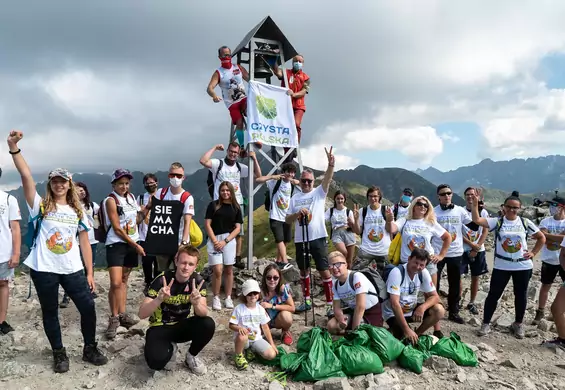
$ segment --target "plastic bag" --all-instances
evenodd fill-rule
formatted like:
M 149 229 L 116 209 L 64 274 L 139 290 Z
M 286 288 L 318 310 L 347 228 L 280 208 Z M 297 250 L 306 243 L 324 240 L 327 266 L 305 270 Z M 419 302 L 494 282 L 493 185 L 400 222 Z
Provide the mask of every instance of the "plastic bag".
M 384 368 L 382 362 L 377 354 L 366 347 L 361 345 L 349 345 L 346 343 L 337 348 L 336 354 L 341 363 L 343 372 L 348 376 L 352 376 L 365 375 L 370 373 L 379 374 L 384 372 Z
M 398 357 L 398 362 L 400 366 L 413 372 L 419 374 L 422 372 L 423 362 L 427 359 L 428 355 L 415 348 L 410 344 L 403 349 L 402 354 Z
M 387 329 L 373 326 L 368 324 L 361 324 L 358 329 L 366 332 L 370 340 L 370 349 L 376 353 L 384 364 L 389 363 L 397 359 L 401 354 L 405 346 L 388 331 Z
M 432 354 L 430 352 L 434 345 L 434 341 L 432 337 L 432 336 L 427 335 L 423 335 L 419 337 L 418 342 L 415 346 L 416 349 L 424 353 L 428 356 Z
M 311 349 L 307 353 L 307 357 L 302 361 L 294 379 L 296 381 L 304 381 L 313 382 L 326 379 L 332 377 L 346 377 L 343 372 L 341 363 L 332 350 L 332 340 L 327 330 L 323 330 L 318 327 L 316 327 L 307 332 Z M 302 347 L 306 346 L 306 336 L 303 342 Z
M 441 339 L 432 347 L 431 352 L 436 355 L 451 359 L 461 366 L 470 366 L 474 367 L 478 365 L 477 357 L 473 350 L 469 346 L 462 342 L 459 336 L 455 332 L 451 332 L 449 338 L 445 337 Z
M 288 373 L 293 373 L 297 371 L 300 367 L 301 363 L 305 360 L 308 355 L 307 353 L 288 353 L 281 356 L 280 361 L 280 366 L 282 370 Z
M 280 346 L 277 347 L 278 353 L 273 360 L 268 360 L 264 358 L 259 354 L 256 355 L 257 361 L 262 364 L 269 366 L 276 367 L 280 367 L 280 361 L 282 357 L 283 356 L 287 354 L 285 350 Z

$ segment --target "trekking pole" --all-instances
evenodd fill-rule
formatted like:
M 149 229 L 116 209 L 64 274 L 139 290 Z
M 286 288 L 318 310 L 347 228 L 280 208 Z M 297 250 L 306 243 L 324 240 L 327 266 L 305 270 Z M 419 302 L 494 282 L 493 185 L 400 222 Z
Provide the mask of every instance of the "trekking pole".
M 306 234 L 306 245 L 308 256 L 307 254 L 308 264 L 309 273 L 310 285 L 311 294 L 312 322 L 312 326 L 314 327 L 316 326 L 315 317 L 314 301 L 313 297 L 314 287 L 313 277 L 311 267 L 310 260 L 310 256 L 309 233 L 308 224 L 309 222 L 308 217 L 305 218 Z
M 307 254 L 305 238 L 306 237 L 305 228 L 304 217 L 302 214 L 301 219 L 302 238 L 303 239 L 302 244 L 302 245 L 304 260 L 305 265 L 308 266 L 308 254 Z M 304 310 L 305 316 L 305 326 L 307 326 L 307 311 L 309 310 Z M 307 302 L 306 301 L 306 297 L 304 297 L 304 305 L 306 306 Z M 307 233 L 307 228 L 306 231 Z

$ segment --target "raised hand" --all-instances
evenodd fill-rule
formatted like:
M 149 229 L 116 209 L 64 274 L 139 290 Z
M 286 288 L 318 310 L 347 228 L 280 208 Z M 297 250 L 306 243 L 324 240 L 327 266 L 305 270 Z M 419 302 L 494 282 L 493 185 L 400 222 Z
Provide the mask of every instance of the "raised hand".
M 219 144 L 215 146 L 215 149 L 218 151 L 224 151 L 225 149 L 223 145 L 221 144 Z
M 330 166 L 334 166 L 335 164 L 335 157 L 333 154 L 333 146 L 331 146 L 329 152 L 326 147 L 325 149 L 324 147 L 325 151 L 328 161 L 328 165 Z
M 158 297 L 157 298 L 162 301 L 164 301 L 171 297 L 171 288 L 174 282 L 174 277 L 172 278 L 170 283 L 168 284 L 166 283 L 166 279 L 164 275 L 162 277 L 162 282 L 163 286 L 161 288 L 158 293 Z
M 217 96 L 215 96 L 211 99 L 216 103 L 217 103 L 221 101 L 223 99 Z
M 385 215 L 386 222 L 392 222 L 392 221 L 394 218 L 393 212 L 391 208 L 390 207 L 386 207 L 386 217 Z
M 194 303 L 195 303 L 202 297 L 200 293 L 200 289 L 201 289 L 205 281 L 203 279 L 201 282 L 197 287 L 196 284 L 195 279 L 192 279 L 192 288 L 190 296 L 190 301 Z
M 354 203 L 353 211 L 353 215 L 355 220 L 358 220 L 359 216 L 359 205 L 356 203 Z
M 8 139 L 7 137 L 7 142 L 9 146 L 16 146 L 19 141 L 23 138 L 23 132 L 16 130 L 12 130 L 9 134 Z

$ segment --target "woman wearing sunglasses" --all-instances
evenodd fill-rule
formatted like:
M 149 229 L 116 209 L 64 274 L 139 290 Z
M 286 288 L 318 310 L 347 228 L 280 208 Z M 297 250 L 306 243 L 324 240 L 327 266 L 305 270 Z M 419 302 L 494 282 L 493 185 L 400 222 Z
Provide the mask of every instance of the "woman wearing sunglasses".
M 266 310 L 269 315 L 271 320 L 269 324 L 270 328 L 282 329 L 281 338 L 283 343 L 287 345 L 292 345 L 293 339 L 289 329 L 292 324 L 293 319 L 292 315 L 295 311 L 295 305 L 291 293 L 290 287 L 284 283 L 280 268 L 275 264 L 269 264 L 263 273 L 261 285 L 262 300 L 261 305 Z
M 528 289 L 533 267 L 533 259 L 539 252 L 545 243 L 545 236 L 535 225 L 532 221 L 519 216 L 518 212 L 521 207 L 521 201 L 516 192 L 504 201 L 504 216 L 497 218 L 484 218 L 479 215 L 478 200 L 480 196 L 480 190 L 475 189 L 471 197 L 472 207 L 472 218 L 475 223 L 495 232 L 494 264 L 490 282 L 490 288 L 484 306 L 483 324 L 478 333 L 479 336 L 484 336 L 490 333 L 490 322 L 495 311 L 499 300 L 503 293 L 511 277 L 512 278 L 515 301 L 515 321 L 510 327 L 516 338 L 523 338 L 525 334 L 523 321 L 527 305 Z M 529 234 L 537 242 L 532 250 L 528 251 L 527 238 Z

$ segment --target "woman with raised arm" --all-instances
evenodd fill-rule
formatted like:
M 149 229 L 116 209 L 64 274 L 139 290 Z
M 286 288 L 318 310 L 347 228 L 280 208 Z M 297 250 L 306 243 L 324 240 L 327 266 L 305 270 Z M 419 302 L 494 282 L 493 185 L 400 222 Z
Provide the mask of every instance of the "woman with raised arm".
M 70 172 L 61 168 L 54 169 L 49 174 L 44 198 L 39 195 L 29 167 L 22 155 L 18 142 L 24 137 L 21 131 L 11 131 L 7 141 L 15 166 L 21 177 L 25 198 L 34 227 L 33 234 L 34 239 L 30 249 L 30 253 L 24 264 L 30 268 L 30 276 L 37 292 L 42 312 L 43 326 L 53 352 L 55 372 L 61 373 L 69 371 L 69 360 L 63 345 L 58 315 L 58 291 L 60 285 L 76 306 L 81 316 L 81 327 L 84 343 L 82 359 L 95 365 L 105 365 L 108 359 L 98 349 L 95 335 L 96 331 L 96 314 L 94 302 L 91 292 L 96 288 L 93 276 L 92 253 L 87 231 L 93 227 L 89 225 L 79 199 Z M 81 253 L 84 260 L 84 274 Z M 86 289 L 87 284 L 91 289 Z
M 490 288 L 484 306 L 483 324 L 478 332 L 478 336 L 484 336 L 490 333 L 490 322 L 500 299 L 511 277 L 512 278 L 515 301 L 515 321 L 511 326 L 511 331 L 519 340 L 525 336 L 523 321 L 527 306 L 528 288 L 533 268 L 533 258 L 542 248 L 545 243 L 545 237 L 531 220 L 518 216 L 518 211 L 521 207 L 521 201 L 516 192 L 505 199 L 503 216 L 492 218 L 485 218 L 480 216 L 478 206 L 478 200 L 480 196 L 480 190 L 475 189 L 470 197 L 472 208 L 472 216 L 473 222 L 494 232 L 495 236 L 494 264 L 490 282 Z M 532 251 L 528 251 L 527 238 L 530 234 L 537 241 Z

